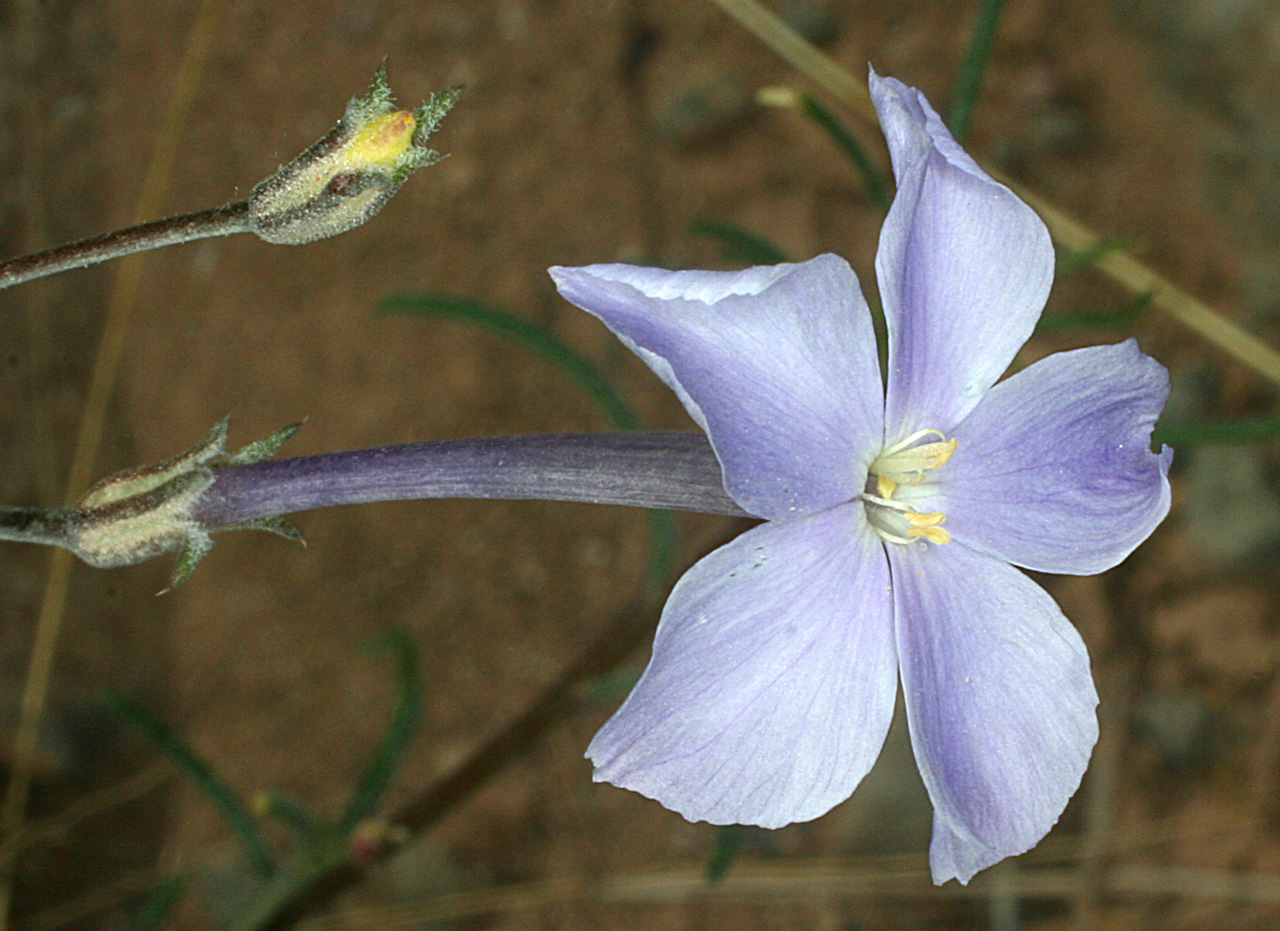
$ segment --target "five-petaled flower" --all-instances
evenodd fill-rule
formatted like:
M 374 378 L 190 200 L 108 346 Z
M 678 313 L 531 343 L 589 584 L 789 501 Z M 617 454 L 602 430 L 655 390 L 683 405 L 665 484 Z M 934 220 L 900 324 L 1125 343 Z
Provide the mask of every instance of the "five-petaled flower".
M 1096 696 L 1084 643 L 1051 598 L 1019 570 L 1093 574 L 1120 563 L 1168 513 L 1170 449 L 1152 453 L 1149 436 L 1168 393 L 1167 372 L 1130 341 L 1054 354 L 996 384 L 1036 324 L 1050 288 L 1055 258 L 1047 230 L 1034 213 L 965 154 L 918 91 L 872 74 L 871 91 L 889 145 L 898 191 L 881 233 L 876 269 L 888 330 L 888 374 L 882 382 L 869 310 L 850 266 L 835 256 L 735 273 L 663 270 L 614 265 L 551 270 L 562 295 L 602 320 L 674 390 L 717 452 L 729 496 L 764 522 L 701 560 L 679 580 L 664 609 L 648 669 L 626 702 L 589 745 L 596 779 L 638 791 L 693 820 L 775 827 L 820 816 L 852 793 L 878 755 L 892 717 L 899 675 L 916 760 L 935 810 L 931 858 L 934 881 L 959 880 L 1034 845 L 1055 823 L 1081 779 L 1097 737 Z

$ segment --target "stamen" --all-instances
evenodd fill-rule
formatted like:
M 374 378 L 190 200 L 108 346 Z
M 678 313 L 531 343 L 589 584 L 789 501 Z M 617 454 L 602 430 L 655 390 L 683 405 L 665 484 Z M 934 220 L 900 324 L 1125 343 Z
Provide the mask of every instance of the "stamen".
M 906 520 L 913 526 L 906 531 L 908 537 L 915 539 L 923 538 L 936 544 L 950 543 L 951 538 L 950 533 L 940 526 L 946 519 L 944 512 L 919 513 L 913 511 L 905 515 Z
M 906 514 L 906 518 L 913 527 L 920 528 L 934 527 L 945 522 L 946 518 L 944 512 L 932 512 L 923 514 L 913 511 Z
M 922 444 L 906 448 L 900 443 L 883 452 L 872 464 L 870 471 L 879 479 L 886 478 L 896 483 L 912 485 L 923 483 L 925 472 L 939 468 L 952 458 L 959 442 L 953 438 L 947 441 Z M 939 431 L 923 431 L 917 437 L 925 433 L 935 433 Z
M 876 496 L 869 493 L 865 493 L 859 497 L 865 501 L 883 508 L 902 513 L 910 512 L 914 513 L 912 508 L 904 502 L 896 501 L 881 497 Z
M 945 436 L 941 431 L 934 429 L 925 429 L 919 431 L 896 443 L 888 447 L 881 452 L 881 458 L 892 456 L 909 448 L 919 440 L 929 435 L 935 435 L 945 441 Z
M 894 498 L 901 485 L 914 486 L 923 484 L 925 473 L 945 465 L 955 453 L 958 443 L 956 438 L 948 440 L 940 430 L 926 429 L 914 433 L 904 439 L 885 448 L 871 464 L 869 471 L 875 482 L 860 497 L 865 502 L 868 518 L 876 532 L 887 542 L 905 545 L 921 540 L 940 545 L 951 541 L 951 534 L 941 526 L 947 520 L 943 511 L 919 513 L 909 504 Z M 938 438 L 935 442 L 919 442 L 934 435 Z
M 939 545 L 947 543 L 951 541 L 951 536 L 948 531 L 940 527 L 934 526 L 922 528 L 913 528 L 907 531 L 908 536 L 914 539 L 922 538 Z

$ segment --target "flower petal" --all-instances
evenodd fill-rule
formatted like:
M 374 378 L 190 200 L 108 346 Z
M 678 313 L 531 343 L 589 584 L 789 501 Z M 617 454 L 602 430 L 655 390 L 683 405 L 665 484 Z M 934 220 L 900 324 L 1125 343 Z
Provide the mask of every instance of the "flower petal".
M 746 511 L 769 519 L 814 512 L 852 499 L 862 492 L 870 462 L 882 440 L 883 397 L 870 315 L 855 275 L 843 259 L 827 254 L 801 264 L 754 268 L 741 272 L 668 271 L 614 264 L 549 270 L 564 298 L 598 317 L 676 392 L 693 418 L 705 430 L 722 465 L 726 490 Z
M 897 679 L 885 552 L 856 503 L 785 523 L 760 525 L 699 561 L 677 584 L 663 612 L 649 666 L 627 701 L 596 735 L 586 754 L 596 764 L 595 779 L 640 792 L 693 821 L 777 827 L 818 817 L 849 796 L 877 758 L 892 717 Z
M 991 179 L 963 152 L 920 92 L 872 72 L 870 88 L 891 153 L 898 191 L 882 230 L 876 266 L 889 333 L 889 367 L 886 409 L 886 443 L 923 429 L 949 431 L 969 412 L 1006 369 L 1035 326 L 1050 290 L 1055 259 L 1048 231 L 1039 217 L 1007 188 Z
M 1052 573 L 1093 574 L 1114 567 L 1148 537 L 1170 510 L 1170 488 L 1167 475 L 1173 451 L 1151 452 L 1150 435 L 1170 391 L 1167 371 L 1130 340 L 1120 344 L 1093 347 L 1051 355 L 997 385 L 954 432 L 958 451 L 947 465 L 936 472 L 937 501 L 917 506 L 946 513 L 949 533 L 959 542 L 1026 568 Z
M 965 883 L 979 870 L 1031 848 L 1048 832 L 1079 785 L 1097 737 L 1096 697 L 1084 643 L 1047 593 L 1012 566 L 954 543 L 940 545 L 888 546 L 894 589 L 895 620 L 905 702 L 915 756 L 935 810 L 931 863 L 934 881 L 940 884 L 954 877 Z

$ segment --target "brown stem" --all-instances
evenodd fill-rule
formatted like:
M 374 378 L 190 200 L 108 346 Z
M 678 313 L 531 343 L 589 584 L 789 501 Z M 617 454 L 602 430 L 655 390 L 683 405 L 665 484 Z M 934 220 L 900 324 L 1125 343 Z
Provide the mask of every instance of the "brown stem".
M 0 263 L 0 289 L 64 271 L 84 267 L 130 254 L 201 239 L 249 231 L 248 201 L 240 201 L 220 207 L 159 220 L 92 237 Z

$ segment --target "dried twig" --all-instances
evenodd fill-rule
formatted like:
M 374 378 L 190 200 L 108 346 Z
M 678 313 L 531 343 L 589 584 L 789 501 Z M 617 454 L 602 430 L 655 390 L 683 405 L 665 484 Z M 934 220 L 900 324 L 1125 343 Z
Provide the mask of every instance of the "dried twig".
M 1207 341 L 1280 386 L 1280 353 L 1121 249 L 1102 255 L 1094 265 L 1103 273 L 1134 294 L 1152 294 L 1151 303 Z M 753 0 L 711 0 L 783 58 L 866 121 L 877 122 L 866 83 L 838 64 Z M 1071 251 L 1096 248 L 1103 239 L 1067 213 L 983 163 L 984 170 L 1016 191 L 1043 219 L 1057 242 Z

